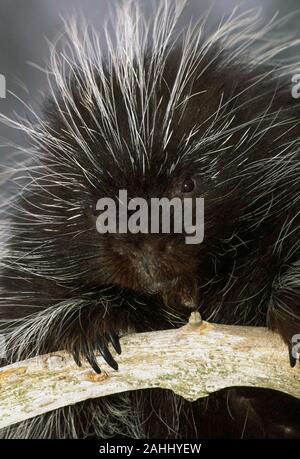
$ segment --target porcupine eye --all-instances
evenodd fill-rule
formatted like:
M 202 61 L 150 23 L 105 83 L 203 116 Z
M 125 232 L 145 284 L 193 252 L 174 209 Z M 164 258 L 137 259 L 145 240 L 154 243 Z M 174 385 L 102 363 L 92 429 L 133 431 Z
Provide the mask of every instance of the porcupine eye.
M 182 193 L 191 193 L 195 188 L 195 181 L 191 178 L 187 178 L 183 181 L 181 189 Z

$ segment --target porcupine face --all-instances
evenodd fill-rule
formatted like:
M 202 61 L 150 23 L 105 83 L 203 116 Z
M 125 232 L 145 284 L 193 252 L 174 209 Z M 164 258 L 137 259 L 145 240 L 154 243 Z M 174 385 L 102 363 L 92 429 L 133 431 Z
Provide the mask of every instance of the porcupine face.
M 56 105 L 50 102 L 46 112 L 46 117 L 60 144 L 66 145 L 74 151 L 74 156 L 67 166 L 59 165 L 58 173 L 65 178 L 70 172 L 78 182 L 75 190 L 71 187 L 67 196 L 65 188 L 57 186 L 56 193 L 64 196 L 65 201 L 70 201 L 79 207 L 78 215 L 74 220 L 76 227 L 76 237 L 67 241 L 62 236 L 66 257 L 75 257 L 79 251 L 85 265 L 89 255 L 87 282 L 95 286 L 105 283 L 153 293 L 180 288 L 184 283 L 193 289 L 199 258 L 199 247 L 186 245 L 184 234 L 174 234 L 174 229 L 168 234 L 130 234 L 98 234 L 96 227 L 97 212 L 96 205 L 98 199 L 108 197 L 117 200 L 119 190 L 127 190 L 128 198 L 141 197 L 150 203 L 151 198 L 191 198 L 202 197 L 212 179 L 196 161 L 181 159 L 190 147 L 186 137 L 195 130 L 194 138 L 200 140 L 207 127 L 205 119 L 217 109 L 218 100 L 202 111 L 203 126 L 199 127 L 200 99 L 204 103 L 204 84 L 190 84 L 175 103 L 171 100 L 172 92 L 176 90 L 176 80 L 182 57 L 180 51 L 172 51 L 167 60 L 159 82 L 153 86 L 151 95 L 139 95 L 139 86 L 135 81 L 129 95 L 125 93 L 114 68 L 111 74 L 105 67 L 105 78 L 109 79 L 110 103 L 115 104 L 113 117 L 108 127 L 96 100 L 92 100 L 89 106 L 85 107 L 86 102 L 77 85 L 73 82 L 70 96 L 76 105 L 69 117 L 58 113 Z M 79 127 L 80 135 L 92 159 L 91 161 L 77 144 L 70 145 L 69 125 L 74 122 Z M 151 73 L 151 55 L 146 55 L 141 70 L 147 74 Z M 103 81 L 94 69 L 94 79 L 100 94 L 103 90 Z M 62 208 L 62 219 L 68 220 L 67 209 Z M 61 155 L 56 148 L 54 155 Z M 65 101 L 60 99 L 59 103 L 64 105 Z M 167 119 L 165 114 L 172 111 Z M 194 93 L 194 98 L 186 101 Z M 133 112 L 128 116 L 129 108 Z M 152 218 L 149 213 L 149 225 Z
M 105 68 L 105 78 L 109 81 L 110 103 L 115 104 L 113 117 L 108 127 L 96 100 L 92 100 L 89 106 L 85 107 L 85 96 L 79 93 L 79 84 L 73 82 L 70 96 L 75 105 L 69 116 L 58 114 L 56 106 L 49 105 L 47 115 L 51 128 L 59 138 L 58 144 L 68 145 L 74 153 L 71 164 L 67 167 L 59 166 L 60 175 L 66 177 L 70 167 L 77 182 L 81 176 L 82 184 L 77 195 L 72 186 L 67 199 L 65 187 L 58 187 L 56 193 L 80 207 L 76 218 L 70 220 L 72 225 L 76 223 L 76 237 L 66 241 L 62 233 L 65 257 L 70 258 L 83 255 L 88 285 L 112 284 L 141 291 L 177 294 L 190 297 L 195 294 L 197 273 L 202 248 L 198 245 L 186 245 L 184 234 L 175 234 L 171 227 L 170 234 L 99 234 L 96 229 L 96 204 L 99 198 L 107 197 L 116 199 L 120 190 L 127 190 L 128 198 L 141 197 L 150 202 L 151 198 L 190 198 L 203 197 L 215 186 L 213 163 L 203 159 L 211 149 L 218 149 L 218 143 L 213 143 L 208 147 L 201 145 L 217 109 L 222 88 L 209 85 L 205 78 L 196 79 L 197 72 L 201 72 L 199 63 L 195 62 L 195 76 L 185 87 L 181 87 L 177 80 L 183 60 L 182 52 L 178 49 L 170 52 L 157 83 L 153 85 L 151 94 L 139 94 L 139 87 L 135 80 L 129 94 L 125 94 L 117 73 L 118 69 L 112 69 L 112 75 Z M 85 147 L 92 159 L 90 160 L 78 144 L 71 145 L 70 123 L 77 123 Z M 136 72 L 143 71 L 151 81 L 155 75 L 150 75 L 153 56 L 146 54 L 140 70 L 136 64 Z M 221 210 L 212 201 L 211 208 L 212 219 L 211 226 L 214 231 Z M 95 68 L 95 83 L 101 95 L 104 90 L 102 81 Z M 190 78 L 186 69 L 181 78 Z M 214 153 L 215 168 L 219 153 Z M 67 222 L 68 216 L 66 212 L 61 218 Z M 64 105 L 65 101 L 60 100 L 60 104 Z M 129 117 L 128 110 L 132 110 Z
M 237 230 L 239 218 L 245 211 L 250 200 L 242 191 L 252 183 L 243 169 L 253 162 L 272 155 L 268 135 L 244 148 L 248 154 L 243 156 L 243 145 L 246 135 L 260 129 L 269 126 L 270 120 L 264 115 L 274 91 L 274 83 L 265 82 L 252 90 L 248 89 L 252 76 L 251 69 L 226 63 L 226 52 L 222 57 L 224 64 L 203 73 L 202 69 L 212 61 L 217 49 L 203 58 L 194 58 L 193 69 L 185 69 L 178 82 L 178 75 L 185 60 L 180 47 L 169 52 L 157 83 L 151 72 L 152 55 L 145 55 L 142 63 L 134 63 L 134 73 L 143 72 L 153 84 L 146 90 L 146 82 L 133 80 L 129 88 L 124 87 L 117 67 L 111 69 L 104 67 L 104 76 L 100 76 L 93 69 L 94 81 L 101 98 L 106 91 L 108 108 L 101 105 L 95 97 L 82 93 L 80 75 L 75 76 L 68 96 L 72 101 L 70 113 L 65 115 L 66 100 L 60 100 L 62 116 L 50 102 L 47 115 L 51 128 L 59 138 L 58 144 L 63 144 L 61 155 L 65 155 L 65 148 L 69 148 L 73 156 L 67 166 L 58 168 L 61 177 L 72 176 L 77 186 L 70 186 L 70 195 L 66 200 L 78 207 L 77 217 L 70 211 L 71 226 L 76 225 L 74 238 L 66 240 L 62 233 L 63 251 L 67 260 L 74 258 L 74 264 L 83 259 L 82 272 L 87 274 L 86 281 L 89 285 L 114 284 L 136 290 L 163 293 L 170 291 L 171 296 L 189 297 L 195 301 L 198 277 L 201 281 L 201 263 L 208 258 L 210 247 L 220 238 L 225 239 Z M 151 197 L 166 198 L 205 197 L 205 240 L 200 245 L 186 245 L 184 235 L 171 234 L 99 234 L 96 229 L 96 201 L 104 196 L 116 199 L 120 189 L 128 191 L 128 197 L 141 197 L 149 201 Z M 70 131 L 73 122 L 76 126 L 75 143 Z M 57 194 L 67 196 L 63 185 L 57 189 Z M 68 213 L 60 217 L 68 222 Z M 183 87 L 182 79 L 188 80 Z M 221 102 L 226 108 L 220 109 Z M 280 133 L 280 125 L 275 132 Z M 259 99 L 251 103 L 251 99 Z

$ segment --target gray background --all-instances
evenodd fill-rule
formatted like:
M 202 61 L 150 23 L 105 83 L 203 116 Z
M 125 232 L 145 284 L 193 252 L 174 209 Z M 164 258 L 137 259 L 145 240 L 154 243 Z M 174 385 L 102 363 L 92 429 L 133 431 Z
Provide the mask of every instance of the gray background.
M 62 22 L 61 17 L 67 17 L 77 11 L 82 12 L 100 31 L 108 10 L 108 4 L 118 4 L 121 0 L 0 0 L 0 74 L 4 75 L 6 79 L 7 89 L 18 96 L 25 102 L 29 101 L 35 109 L 39 110 L 46 86 L 45 75 L 29 63 L 32 62 L 43 67 L 47 61 L 49 55 L 47 42 L 46 38 L 52 41 L 62 28 Z M 213 19 L 217 19 L 225 13 L 229 13 L 235 5 L 239 5 L 243 9 L 257 7 L 263 8 L 263 15 L 269 19 L 278 9 L 283 15 L 300 9 L 300 0 L 243 0 L 214 0 Z M 24 141 L 18 131 L 8 128 L 0 124 L 0 175 L 5 162 L 12 153 L 11 149 L 5 146 L 6 139 L 23 145 Z M 13 95 L 7 94 L 6 99 L 0 99 L 0 111 L 13 118 L 15 112 L 21 115 L 25 113 L 24 107 Z M 190 1 L 182 21 L 188 21 L 191 15 L 197 17 L 202 13 L 212 4 L 212 0 L 190 0 Z M 299 16 L 291 19 L 297 33 Z M 137 0 L 149 6 L 156 0 Z

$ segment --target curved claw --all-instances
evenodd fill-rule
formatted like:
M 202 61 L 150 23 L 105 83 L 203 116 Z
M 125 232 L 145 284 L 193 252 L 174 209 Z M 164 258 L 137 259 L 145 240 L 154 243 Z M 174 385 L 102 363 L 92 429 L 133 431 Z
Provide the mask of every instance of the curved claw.
M 72 351 L 72 355 L 76 365 L 79 367 L 83 366 L 82 365 L 80 358 L 78 349 L 73 349 Z
M 99 340 L 97 344 L 97 346 L 101 354 L 107 363 L 109 365 L 115 370 L 117 371 L 118 369 L 118 364 L 114 359 L 111 354 L 107 346 L 107 344 L 105 344 Z
M 92 348 L 89 344 L 87 338 L 85 338 L 82 344 L 82 354 L 87 361 L 91 366 L 94 371 L 98 374 L 102 373 L 101 372 L 99 365 L 97 363 L 96 358 L 94 352 Z
M 88 352 L 85 357 L 86 357 L 86 359 L 91 366 L 94 371 L 98 374 L 102 373 L 101 372 L 101 370 L 96 360 L 96 358 L 93 352 Z
M 111 331 L 107 333 L 108 338 L 111 342 L 114 348 L 119 355 L 120 355 L 122 351 L 118 335 L 115 332 Z
M 294 356 L 293 353 L 293 347 L 291 343 L 288 345 L 289 357 L 290 365 L 293 369 L 296 366 L 297 360 Z

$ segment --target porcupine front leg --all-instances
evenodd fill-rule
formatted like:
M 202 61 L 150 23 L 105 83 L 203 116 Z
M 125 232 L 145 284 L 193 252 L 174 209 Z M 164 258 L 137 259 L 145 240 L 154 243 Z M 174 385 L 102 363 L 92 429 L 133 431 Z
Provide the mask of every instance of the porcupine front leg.
M 268 320 L 269 328 L 278 331 L 288 346 L 289 351 L 290 363 L 293 368 L 297 362 L 296 354 L 297 348 L 299 351 L 300 325 L 300 259 L 298 261 L 290 265 L 283 273 L 278 275 L 273 284 L 273 289 L 268 314 Z
M 126 307 L 122 309 L 116 300 L 96 299 L 80 297 L 64 300 L 18 319 L 9 322 L 4 332 L 7 338 L 7 362 L 18 361 L 38 355 L 64 350 L 72 354 L 76 363 L 81 366 L 82 360 L 87 360 L 97 373 L 101 371 L 94 354 L 99 352 L 111 367 L 117 370 L 118 366 L 107 347 L 110 342 L 119 355 L 121 351 L 118 335 L 121 332 L 126 332 L 130 325 L 130 315 Z
M 122 353 L 118 336 L 134 331 L 140 332 L 151 330 L 156 326 L 154 322 L 158 322 L 162 328 L 170 326 L 160 312 L 160 306 L 159 299 L 153 296 L 149 298 L 145 295 L 135 295 L 131 292 L 122 291 L 121 293 L 113 290 L 104 288 L 105 294 L 85 295 L 64 300 L 26 316 L 22 319 L 18 319 L 15 327 L 8 327 L 9 330 L 7 334 L 8 361 L 19 361 L 33 356 L 61 350 L 65 350 L 72 355 L 77 365 L 81 366 L 85 359 L 91 366 L 95 372 L 100 373 L 101 371 L 95 355 L 99 352 L 113 369 L 118 370 L 118 365 L 107 346 L 111 344 L 118 354 Z M 108 289 L 110 294 L 106 295 Z

